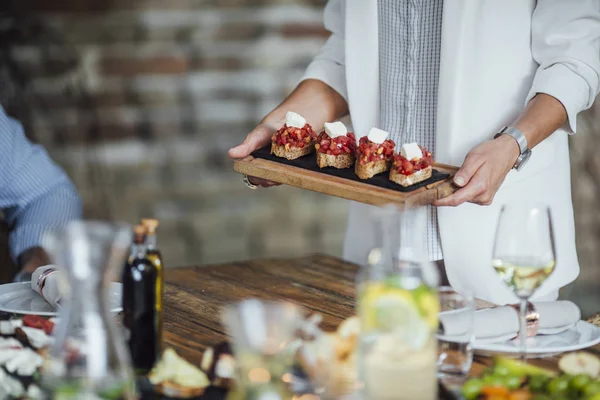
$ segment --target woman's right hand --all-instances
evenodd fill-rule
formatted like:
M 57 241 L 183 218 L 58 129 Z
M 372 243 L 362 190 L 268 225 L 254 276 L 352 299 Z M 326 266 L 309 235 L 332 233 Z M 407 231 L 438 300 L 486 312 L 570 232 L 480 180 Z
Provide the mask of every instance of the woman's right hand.
M 229 150 L 228 155 L 234 159 L 241 159 L 246 157 L 256 150 L 270 144 L 271 138 L 281 126 L 283 126 L 286 112 L 292 110 L 305 117 L 317 132 L 321 130 L 325 122 L 334 121 L 348 113 L 348 106 L 345 99 L 333 89 L 323 82 L 313 79 L 308 79 L 300 83 L 284 101 L 274 110 L 251 132 L 241 144 Z M 278 183 L 254 177 L 247 177 L 251 184 L 266 187 L 279 185 Z
M 253 152 L 269 144 L 272 136 L 276 132 L 276 128 L 272 125 L 264 122 L 257 126 L 254 130 L 249 133 L 243 142 L 239 145 L 230 149 L 228 152 L 229 157 L 233 159 L 242 159 L 248 156 Z M 279 183 L 254 177 L 248 177 L 248 180 L 253 184 L 257 186 L 268 187 L 280 185 Z

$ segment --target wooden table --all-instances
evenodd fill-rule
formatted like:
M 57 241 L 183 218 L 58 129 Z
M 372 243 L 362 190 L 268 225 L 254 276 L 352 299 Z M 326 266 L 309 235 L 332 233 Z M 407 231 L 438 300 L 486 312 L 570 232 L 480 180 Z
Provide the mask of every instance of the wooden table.
M 176 351 L 193 363 L 199 366 L 203 350 L 226 337 L 220 322 L 220 313 L 223 306 L 250 297 L 268 300 L 286 300 L 301 306 L 309 313 L 319 312 L 324 316 L 323 326 L 327 330 L 334 330 L 341 321 L 355 314 L 355 277 L 358 267 L 336 258 L 322 255 L 316 255 L 302 258 L 246 261 L 214 266 L 167 269 L 166 274 L 165 297 L 165 345 L 174 347 Z M 477 375 L 491 362 L 488 358 L 476 356 L 471 375 Z M 553 369 L 557 369 L 557 357 L 538 360 L 531 360 L 532 363 Z M 587 350 L 600 356 L 600 345 Z

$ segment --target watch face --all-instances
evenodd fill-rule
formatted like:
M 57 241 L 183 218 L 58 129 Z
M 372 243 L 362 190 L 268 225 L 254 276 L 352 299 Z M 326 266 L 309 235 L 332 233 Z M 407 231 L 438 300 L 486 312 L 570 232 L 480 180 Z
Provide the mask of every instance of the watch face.
M 529 149 L 528 151 L 519 156 L 517 160 L 517 164 L 516 167 L 517 171 L 519 171 L 523 168 L 530 158 L 532 153 Z

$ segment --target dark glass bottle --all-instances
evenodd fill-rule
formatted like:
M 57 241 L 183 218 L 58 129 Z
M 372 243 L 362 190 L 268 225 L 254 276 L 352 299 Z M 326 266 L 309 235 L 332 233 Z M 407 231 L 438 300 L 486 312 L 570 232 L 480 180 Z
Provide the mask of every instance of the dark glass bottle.
M 146 255 L 145 243 L 146 229 L 142 226 L 136 226 L 134 232 L 134 241 L 132 246 L 131 255 L 123 270 L 122 280 L 123 286 L 122 304 L 123 308 L 123 324 L 132 362 L 137 374 L 147 374 L 151 369 L 158 358 L 159 354 L 158 314 L 156 310 L 156 283 L 158 275 L 156 268 Z
M 163 288 L 164 268 L 162 255 L 157 246 L 157 241 L 156 230 L 159 224 L 158 220 L 154 219 L 142 219 L 142 224 L 146 230 L 146 240 L 145 238 L 146 253 L 148 260 L 153 264 L 157 271 L 156 288 L 156 301 L 155 305 L 158 318 L 158 342 L 160 347 L 162 347 L 163 317 Z

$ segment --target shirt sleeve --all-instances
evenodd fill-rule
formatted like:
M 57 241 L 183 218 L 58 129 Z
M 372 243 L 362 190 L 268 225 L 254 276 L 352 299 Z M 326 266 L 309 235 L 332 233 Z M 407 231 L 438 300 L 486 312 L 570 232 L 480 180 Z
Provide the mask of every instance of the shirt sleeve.
M 325 27 L 331 34 L 319 53 L 308 66 L 301 81 L 308 79 L 314 79 L 322 81 L 333 89 L 347 101 L 347 93 L 345 67 L 345 41 L 344 37 L 345 21 L 345 0 L 329 0 L 324 11 L 324 23 Z
M 591 107 L 600 89 L 600 0 L 579 0 L 575 1 L 555 0 L 538 0 L 532 19 L 532 53 L 539 66 L 534 78 L 533 84 L 525 102 L 529 102 L 538 92 L 551 95 L 561 102 L 567 113 L 570 132 L 575 134 L 577 115 L 582 111 Z
M 2 107 L 0 107 L 0 206 L 3 210 L 5 218 L 11 228 L 9 243 L 12 257 L 16 260 L 26 250 L 32 247 L 41 246 L 44 232 L 61 226 L 68 221 L 81 218 L 82 212 L 81 201 L 73 185 L 63 170 L 52 161 L 43 147 L 31 143 L 24 134 L 22 125 L 7 115 Z

